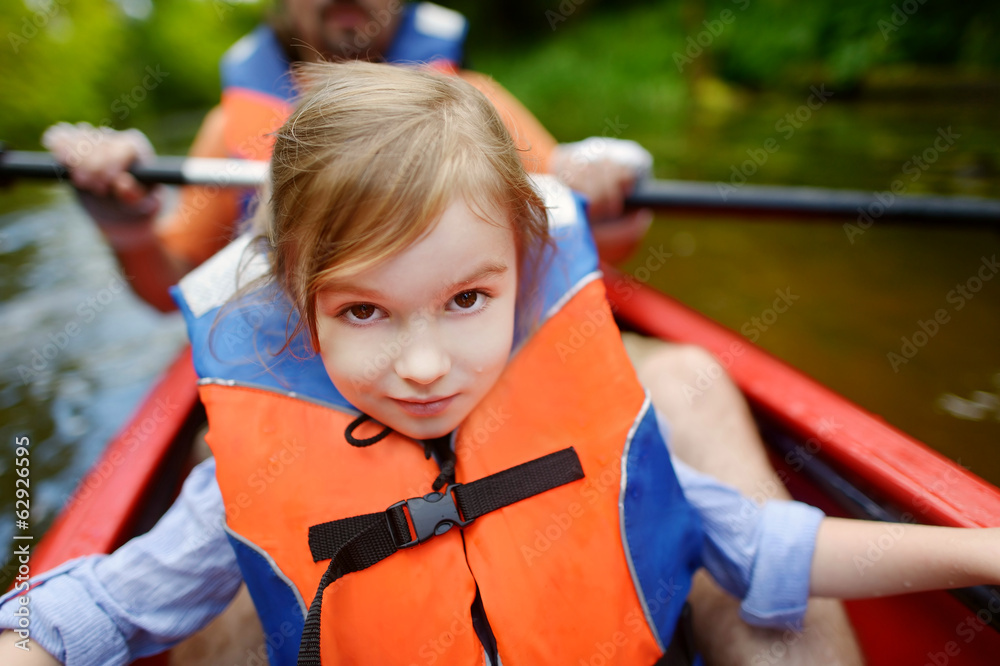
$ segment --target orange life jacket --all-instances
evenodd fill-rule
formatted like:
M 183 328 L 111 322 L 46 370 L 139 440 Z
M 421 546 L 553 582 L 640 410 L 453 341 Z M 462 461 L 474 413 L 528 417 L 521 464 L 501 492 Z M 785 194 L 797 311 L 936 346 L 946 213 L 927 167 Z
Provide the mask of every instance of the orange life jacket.
M 457 482 L 473 481 L 570 446 L 576 450 L 586 478 L 522 500 L 344 577 L 326 590 L 322 614 L 322 658 L 324 664 L 484 664 L 484 649 L 473 626 L 472 606 L 478 591 L 503 665 L 655 663 L 671 639 L 701 550 L 700 523 L 681 493 L 649 402 L 628 361 L 596 270 L 596 256 L 578 202 L 562 197 L 563 214 L 575 218 L 552 229 L 558 249 L 546 277 L 546 318 L 530 338 L 520 344 L 497 384 L 454 433 Z M 294 663 L 305 614 L 328 563 L 313 561 L 307 539 L 310 525 L 381 511 L 401 500 L 426 494 L 439 471 L 420 443 L 395 433 L 372 446 L 357 449 L 345 442 L 344 429 L 359 414 L 335 390 L 316 355 L 303 359 L 305 339 L 292 344 L 300 358 L 265 356 L 284 337 L 289 305 L 280 295 L 263 296 L 216 317 L 242 250 L 234 245 L 188 276 L 175 294 L 188 321 L 210 429 L 208 440 L 215 455 L 231 540 L 267 634 L 272 664 Z

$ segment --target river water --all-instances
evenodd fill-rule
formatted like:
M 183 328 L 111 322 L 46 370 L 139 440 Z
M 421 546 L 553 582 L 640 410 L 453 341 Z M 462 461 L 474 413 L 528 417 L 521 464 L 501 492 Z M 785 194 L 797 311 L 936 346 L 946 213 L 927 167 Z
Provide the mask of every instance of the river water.
M 928 227 L 901 226 L 875 216 L 868 219 L 845 220 L 699 219 L 663 216 L 646 237 L 646 245 L 662 245 L 674 255 L 650 279 L 650 283 L 722 323 L 995 484 L 1000 484 L 1000 239 L 1000 229 L 970 229 L 944 223 Z M 916 88 L 888 91 L 859 100 L 832 100 L 807 114 L 801 112 L 809 97 L 759 97 L 728 115 L 691 112 L 683 131 L 657 154 L 659 176 L 709 181 L 733 188 L 745 183 L 803 185 L 857 189 L 889 197 L 893 187 L 908 194 L 932 193 L 1000 198 L 1000 92 L 996 85 L 976 88 L 950 87 L 933 92 Z M 776 315 L 772 308 L 779 291 L 795 296 L 786 313 Z M 635 137 L 647 144 L 656 141 L 654 130 Z
M 1000 231 L 960 229 L 944 224 L 930 228 L 905 227 L 876 219 L 868 229 L 844 229 L 843 221 L 706 219 L 661 216 L 650 231 L 646 245 L 663 246 L 673 255 L 650 282 L 730 327 L 996 484 L 1000 481 L 1000 286 L 994 257 L 1000 258 Z M 129 293 L 100 237 L 65 187 L 19 186 L 0 200 L 0 511 L 13 514 L 14 438 L 31 438 L 32 528 L 38 535 L 72 491 L 75 484 L 181 346 L 185 337 L 179 316 L 156 313 Z M 734 186 L 745 182 L 843 187 L 882 192 L 899 180 L 909 193 L 930 192 L 1000 197 L 1000 137 L 995 90 L 986 96 L 963 94 L 926 103 L 909 99 L 828 102 L 792 132 L 777 123 L 808 100 L 785 97 L 756 98 L 730 114 L 692 112 L 665 142 L 661 127 L 636 128 L 631 136 L 654 149 L 659 177 L 715 181 Z M 780 292 L 794 298 L 783 314 L 767 313 Z M 11 543 L 12 521 L 1 520 L 0 543 Z M 914 165 L 911 158 L 923 155 L 925 169 Z M 779 145 L 762 160 L 762 148 Z
M 161 315 L 132 295 L 96 228 L 79 208 L 71 192 L 58 186 L 31 193 L 30 199 L 43 202 L 0 216 L 0 439 L 3 443 L 0 471 L 4 515 L 14 516 L 15 469 L 12 465 L 16 438 L 30 438 L 30 480 L 31 525 L 22 533 L 39 536 L 108 441 L 123 423 L 185 340 L 184 327 L 179 314 Z M 0 521 L 0 539 L 10 545 L 14 519 Z

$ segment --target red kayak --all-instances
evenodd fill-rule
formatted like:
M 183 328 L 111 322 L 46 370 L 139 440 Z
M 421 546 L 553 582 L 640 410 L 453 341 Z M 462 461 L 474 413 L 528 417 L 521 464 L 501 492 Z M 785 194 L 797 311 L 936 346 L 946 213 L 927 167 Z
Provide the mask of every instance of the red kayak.
M 643 285 L 623 296 L 609 289 L 612 306 L 623 327 L 667 340 L 700 345 L 712 351 L 745 393 L 770 448 L 776 469 L 797 498 L 818 506 L 831 515 L 965 527 L 1000 527 L 1000 490 L 730 331 L 678 302 Z M 194 435 L 204 422 L 189 350 L 177 358 L 131 420 L 106 449 L 32 555 L 32 570 L 41 572 L 79 555 L 110 552 L 133 536 L 146 531 L 169 506 L 189 468 Z M 869 665 L 996 664 L 1000 653 L 1000 591 L 984 587 L 951 592 L 922 593 L 846 603 Z M 605 267 L 606 281 L 612 285 L 622 275 Z M 780 657 L 784 645 L 776 644 L 774 658 Z M 878 544 L 873 544 L 872 561 L 878 559 Z

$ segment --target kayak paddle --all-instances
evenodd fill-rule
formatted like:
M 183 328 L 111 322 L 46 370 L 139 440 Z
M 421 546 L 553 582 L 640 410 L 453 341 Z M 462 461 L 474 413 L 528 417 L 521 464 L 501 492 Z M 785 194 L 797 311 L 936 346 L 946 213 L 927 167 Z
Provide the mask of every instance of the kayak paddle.
M 860 191 L 786 186 L 746 185 L 739 187 L 721 183 L 649 179 L 640 183 L 626 201 L 628 208 L 650 207 L 663 211 L 692 211 L 722 215 L 735 214 L 836 217 L 854 217 L 862 230 L 883 219 L 913 223 L 949 222 L 955 225 L 1000 227 L 1000 200 L 971 197 L 916 195 L 897 195 L 890 191 L 869 193 Z M 159 157 L 150 164 L 134 166 L 130 171 L 141 182 L 149 184 L 192 185 L 227 187 L 255 187 L 267 178 L 268 163 L 247 160 L 182 157 Z M 68 179 L 68 169 L 45 152 L 0 150 L 0 182 L 7 182 L 15 178 Z

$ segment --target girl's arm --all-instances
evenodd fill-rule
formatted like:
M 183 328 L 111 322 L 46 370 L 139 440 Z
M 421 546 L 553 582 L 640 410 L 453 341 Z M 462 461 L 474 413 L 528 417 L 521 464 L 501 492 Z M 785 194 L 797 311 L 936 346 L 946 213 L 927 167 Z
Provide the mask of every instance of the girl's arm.
M 111 665 L 128 664 L 140 657 L 161 652 L 201 628 L 226 608 L 240 587 L 241 575 L 223 526 L 224 504 L 215 479 L 214 460 L 209 459 L 193 469 L 173 506 L 149 532 L 133 539 L 111 554 L 78 558 L 32 579 L 32 587 L 25 593 L 15 590 L 0 598 L 0 628 L 21 628 L 29 631 L 31 659 L 41 658 L 42 650 L 53 656 L 57 662 Z M 15 645 L 16 634 L 0 637 L 0 664 L 15 663 L 29 654 Z M 24 627 L 18 609 L 29 608 L 30 626 Z
M 891 595 L 935 589 L 963 587 L 982 584 L 1000 584 L 1000 528 L 968 529 L 828 518 L 823 520 L 819 528 L 810 579 L 810 595 L 846 599 Z

